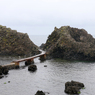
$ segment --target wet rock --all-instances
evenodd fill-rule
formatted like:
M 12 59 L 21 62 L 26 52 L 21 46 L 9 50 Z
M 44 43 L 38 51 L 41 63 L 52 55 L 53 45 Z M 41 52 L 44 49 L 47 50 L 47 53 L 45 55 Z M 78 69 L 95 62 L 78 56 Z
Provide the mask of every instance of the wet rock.
M 35 65 L 31 65 L 28 67 L 28 71 L 33 71 L 33 72 L 37 70 L 37 66 Z
M 80 93 L 80 89 L 84 87 L 84 84 L 79 82 L 73 81 L 69 82 L 66 82 L 65 85 L 65 92 L 69 94 L 79 94 Z
M 69 94 L 79 94 L 80 93 L 80 89 L 78 87 L 74 86 L 68 86 L 66 90 L 65 88 L 65 92 Z
M 2 73 L 6 75 L 6 73 L 7 75 L 9 71 L 7 67 L 3 67 L 2 72 Z
M 44 95 L 46 94 L 42 91 L 37 91 L 35 95 Z

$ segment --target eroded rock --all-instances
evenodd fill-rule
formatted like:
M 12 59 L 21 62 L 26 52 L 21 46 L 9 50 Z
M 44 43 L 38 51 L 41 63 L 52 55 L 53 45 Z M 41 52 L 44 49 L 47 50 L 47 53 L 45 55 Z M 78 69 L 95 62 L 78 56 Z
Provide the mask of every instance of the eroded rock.
M 66 82 L 65 85 L 65 92 L 69 94 L 79 94 L 80 93 L 80 89 L 84 87 L 84 84 L 79 82 L 73 81 L 69 82 Z

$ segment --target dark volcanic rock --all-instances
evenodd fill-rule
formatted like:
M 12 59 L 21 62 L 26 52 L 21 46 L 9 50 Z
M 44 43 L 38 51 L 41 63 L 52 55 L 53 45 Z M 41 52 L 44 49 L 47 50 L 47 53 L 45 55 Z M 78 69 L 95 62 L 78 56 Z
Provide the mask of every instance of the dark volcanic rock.
M 46 94 L 42 91 L 37 91 L 35 95 L 44 95 Z
M 12 30 L 9 28 L 4 27 L 6 26 L 1 26 L 0 24 L 0 55 L 3 56 L 3 55 L 6 56 L 10 55 L 11 56 L 26 56 L 24 55 L 28 56 L 33 55 L 40 53 L 40 51 L 39 51 L 37 46 L 30 40 L 28 35 L 26 33 L 22 33 L 15 31 L 17 30 Z
M 95 39 L 83 29 L 73 28 L 68 26 L 64 26 L 60 28 L 59 29 L 55 27 L 55 28 L 51 35 L 49 35 L 49 36 L 44 47 L 44 51 L 45 49 L 50 57 L 51 56 L 53 58 L 62 58 L 68 60 L 75 60 L 90 61 L 95 61 Z
M 29 71 L 33 71 L 33 72 L 37 70 L 37 66 L 35 65 L 30 65 L 28 68 Z
M 73 81 L 69 82 L 66 82 L 65 85 L 65 92 L 69 94 L 79 94 L 80 93 L 80 89 L 84 87 L 84 84 L 79 82 Z

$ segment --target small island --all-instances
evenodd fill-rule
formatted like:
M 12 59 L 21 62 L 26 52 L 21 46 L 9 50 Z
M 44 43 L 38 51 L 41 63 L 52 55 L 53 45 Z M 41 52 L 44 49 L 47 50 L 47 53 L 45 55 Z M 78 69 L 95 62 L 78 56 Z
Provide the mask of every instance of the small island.
M 86 61 L 95 61 L 95 39 L 91 36 L 93 35 L 88 34 L 86 30 L 82 29 L 75 28 L 68 26 L 63 26 L 59 28 L 59 29 L 55 27 L 54 31 L 50 34 L 52 35 L 49 35 L 47 40 L 43 48 L 45 50 L 46 50 L 49 56 L 49 57 L 54 58 L 61 58 L 67 60 L 71 60 Z

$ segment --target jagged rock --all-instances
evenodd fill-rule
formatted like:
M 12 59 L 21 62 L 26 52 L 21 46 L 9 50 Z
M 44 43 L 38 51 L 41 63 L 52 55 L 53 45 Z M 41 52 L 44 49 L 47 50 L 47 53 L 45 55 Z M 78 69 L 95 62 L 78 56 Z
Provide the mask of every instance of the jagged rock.
M 22 33 L 18 32 L 15 30 L 9 29 L 11 28 L 7 28 L 4 26 L 0 25 L 0 56 L 9 56 L 7 55 L 14 56 L 28 56 L 38 54 L 41 52 L 39 51 L 37 46 L 30 40 L 28 35 L 26 34 L 28 33 Z
M 46 94 L 42 91 L 37 91 L 35 95 L 44 95 Z
M 80 93 L 80 89 L 84 87 L 84 84 L 79 82 L 73 81 L 69 82 L 66 82 L 65 85 L 65 92 L 69 94 L 79 94 Z
M 60 58 L 68 60 L 75 60 L 90 61 L 95 61 L 95 40 L 91 35 L 87 33 L 87 31 L 83 29 L 73 28 L 69 26 L 64 26 L 60 28 L 58 29 L 59 28 L 55 28 L 51 35 L 49 35 L 44 47 L 44 51 L 45 49 L 50 57 L 51 56 L 53 58 Z
M 33 71 L 33 72 L 37 70 L 37 66 L 35 65 L 30 65 L 28 68 L 29 71 Z

